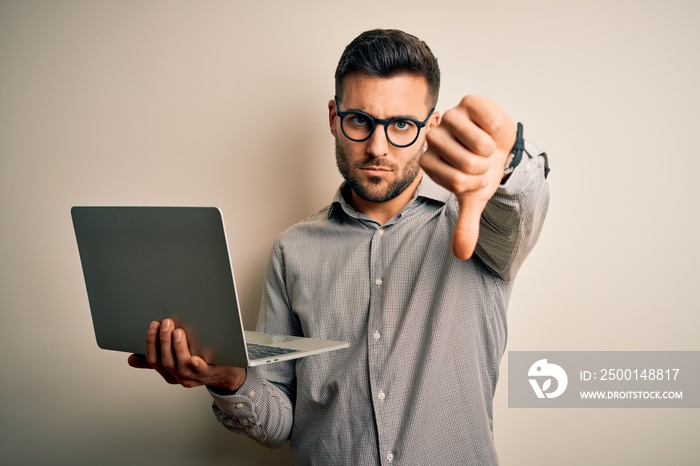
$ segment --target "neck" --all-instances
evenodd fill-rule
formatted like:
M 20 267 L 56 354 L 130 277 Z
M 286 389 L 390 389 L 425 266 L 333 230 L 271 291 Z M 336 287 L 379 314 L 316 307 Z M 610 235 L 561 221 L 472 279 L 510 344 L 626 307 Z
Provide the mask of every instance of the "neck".
M 354 209 L 376 221 L 382 226 L 397 214 L 409 203 L 422 179 L 422 171 L 397 197 L 385 202 L 372 202 L 361 198 L 353 191 L 351 191 L 351 203 Z

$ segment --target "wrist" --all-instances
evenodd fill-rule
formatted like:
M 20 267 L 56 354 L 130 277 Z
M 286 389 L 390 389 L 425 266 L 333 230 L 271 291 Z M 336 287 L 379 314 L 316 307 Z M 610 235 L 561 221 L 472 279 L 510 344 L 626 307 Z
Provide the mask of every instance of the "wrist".
M 207 384 L 207 388 L 218 395 L 226 396 L 235 394 L 240 387 L 245 383 L 247 376 L 247 371 L 245 368 L 231 367 L 229 371 L 217 381 Z

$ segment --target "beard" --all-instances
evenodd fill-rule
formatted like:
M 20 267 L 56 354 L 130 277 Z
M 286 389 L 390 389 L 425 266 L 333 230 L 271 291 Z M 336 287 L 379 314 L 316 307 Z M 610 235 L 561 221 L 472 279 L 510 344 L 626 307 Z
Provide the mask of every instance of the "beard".
M 370 202 L 379 203 L 390 201 L 398 196 L 413 182 L 420 172 L 419 158 L 422 153 L 421 145 L 417 145 L 419 149 L 410 158 L 400 173 L 398 165 L 387 161 L 383 158 L 377 158 L 369 156 L 363 161 L 351 166 L 346 152 L 336 136 L 335 142 L 336 160 L 338 169 L 348 185 L 360 198 Z M 355 173 L 361 168 L 371 166 L 388 168 L 398 175 L 394 180 L 383 188 L 382 184 L 385 180 L 381 177 L 370 177 L 365 185 Z

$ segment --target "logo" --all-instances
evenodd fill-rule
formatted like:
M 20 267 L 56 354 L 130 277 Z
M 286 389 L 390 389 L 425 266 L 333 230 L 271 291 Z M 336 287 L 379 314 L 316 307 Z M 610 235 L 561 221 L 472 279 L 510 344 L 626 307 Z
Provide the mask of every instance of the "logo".
M 555 364 L 548 363 L 546 359 L 542 359 L 535 362 L 528 371 L 529 381 L 534 391 L 538 398 L 555 398 L 561 395 L 566 389 L 568 382 L 568 378 L 566 373 L 563 368 Z M 552 379 L 556 380 L 556 387 L 553 391 L 549 391 L 552 385 Z M 538 380 L 542 381 L 541 386 Z

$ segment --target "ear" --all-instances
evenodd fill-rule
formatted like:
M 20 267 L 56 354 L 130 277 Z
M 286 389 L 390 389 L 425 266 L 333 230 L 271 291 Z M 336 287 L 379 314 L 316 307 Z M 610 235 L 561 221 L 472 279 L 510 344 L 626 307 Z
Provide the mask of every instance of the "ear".
M 439 111 L 434 111 L 431 117 L 426 126 L 426 130 L 428 130 L 440 124 L 440 115 Z
M 335 101 L 332 99 L 328 102 L 329 118 L 330 131 L 333 136 L 337 136 L 336 127 L 335 123 L 337 116 L 335 105 Z
M 427 143 L 426 136 L 430 129 L 439 125 L 441 116 L 438 111 L 434 111 L 424 129 L 423 142 L 424 140 L 424 150 L 427 150 Z

